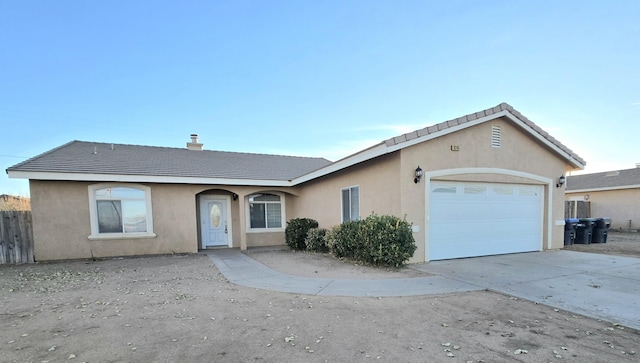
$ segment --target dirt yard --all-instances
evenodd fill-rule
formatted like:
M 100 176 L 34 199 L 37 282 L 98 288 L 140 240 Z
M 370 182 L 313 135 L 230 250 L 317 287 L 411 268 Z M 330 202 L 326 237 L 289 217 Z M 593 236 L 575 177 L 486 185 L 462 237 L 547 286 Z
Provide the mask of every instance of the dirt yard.
M 640 258 L 640 233 L 635 232 L 635 233 L 609 232 L 607 239 L 607 243 L 587 244 L 589 245 L 578 244 L 567 246 L 566 249 L 576 251 L 596 253 L 635 257 Z
M 326 297 L 280 293 L 228 284 L 206 255 L 193 255 L 83 261 L 0 267 L 0 360 L 4 362 L 321 362 L 563 362 L 636 362 L 640 360 L 640 332 L 611 322 L 598 321 L 500 294 L 486 291 L 417 297 L 381 298 Z M 328 256 L 288 252 L 268 252 L 255 250 L 248 255 L 285 272 L 319 277 L 368 278 L 392 278 L 420 275 L 415 270 L 386 271 L 338 261 Z M 606 247 L 614 248 L 616 237 Z

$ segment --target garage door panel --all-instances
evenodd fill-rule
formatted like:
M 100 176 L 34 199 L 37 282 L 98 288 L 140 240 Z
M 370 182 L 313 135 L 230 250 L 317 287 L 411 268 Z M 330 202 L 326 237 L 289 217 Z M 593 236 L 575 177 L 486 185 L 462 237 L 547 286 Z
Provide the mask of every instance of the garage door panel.
M 465 182 L 455 183 L 445 183 L 433 182 L 431 187 L 429 217 L 430 236 L 429 241 L 429 260 L 490 255 L 540 250 L 542 234 L 542 187 L 504 184 L 474 183 Z
M 438 256 L 434 251 L 435 256 L 434 256 L 433 260 L 456 258 L 472 257 L 483 256 L 487 255 L 487 251 L 486 244 L 479 240 L 469 241 L 470 240 L 465 240 L 456 244 L 455 254 Z M 513 240 L 505 240 L 501 241 L 497 240 L 493 240 L 494 248 L 500 248 L 500 253 L 490 253 L 493 254 L 505 254 L 523 252 L 516 245 L 521 241 Z
M 451 224 L 447 227 L 451 229 L 443 239 L 445 238 L 450 241 L 463 241 L 467 240 L 472 241 L 484 241 L 493 242 L 503 240 L 521 240 L 526 239 L 533 233 L 535 234 L 537 231 L 526 228 L 526 226 L 520 227 L 516 224 L 512 224 L 508 228 L 503 225 L 487 225 L 483 223 L 469 223 L 463 228 L 455 224 Z M 488 250 L 491 246 L 487 246 Z
M 466 236 L 463 238 L 449 238 L 443 239 L 437 245 L 433 245 L 430 250 L 430 260 L 437 260 L 457 258 L 482 256 L 534 251 L 539 251 L 539 246 L 530 246 L 530 238 L 523 238 L 516 235 L 509 235 L 502 238 L 488 238 L 484 236 L 480 236 L 476 238 L 470 238 Z M 529 244 L 529 247 L 522 247 Z

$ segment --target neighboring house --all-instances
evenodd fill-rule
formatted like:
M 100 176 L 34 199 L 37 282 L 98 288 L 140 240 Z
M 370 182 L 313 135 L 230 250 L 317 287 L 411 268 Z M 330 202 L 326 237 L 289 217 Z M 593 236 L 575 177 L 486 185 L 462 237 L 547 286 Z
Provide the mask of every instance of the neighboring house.
M 333 163 L 324 159 L 201 150 L 196 134 L 184 149 L 73 141 L 7 169 L 9 177 L 30 179 L 36 259 L 41 260 L 192 252 L 215 246 L 246 248 L 255 246 L 282 245 L 287 220 L 300 217 L 316 218 L 321 227 L 329 228 L 347 220 L 365 217 L 374 212 L 404 217 L 411 223 L 418 248 L 410 262 L 563 248 L 564 190 L 557 180 L 567 172 L 584 168 L 585 161 L 510 106 L 503 103 L 495 107 L 392 138 Z
M 30 210 L 30 203 L 29 198 L 4 194 L 0 194 L 0 211 L 16 210 L 21 211 L 26 211 Z
M 567 177 L 565 195 L 566 201 L 590 201 L 590 217 L 604 217 L 612 219 L 611 228 L 625 230 L 640 229 L 640 167 L 630 169 L 579 175 Z

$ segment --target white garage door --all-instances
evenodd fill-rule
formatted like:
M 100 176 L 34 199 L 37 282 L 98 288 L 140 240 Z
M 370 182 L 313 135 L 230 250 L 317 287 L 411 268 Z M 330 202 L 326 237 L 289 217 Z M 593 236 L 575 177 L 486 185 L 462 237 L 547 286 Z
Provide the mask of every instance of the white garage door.
M 432 182 L 430 194 L 428 260 L 435 260 L 534 251 L 542 250 L 543 186 L 457 182 Z

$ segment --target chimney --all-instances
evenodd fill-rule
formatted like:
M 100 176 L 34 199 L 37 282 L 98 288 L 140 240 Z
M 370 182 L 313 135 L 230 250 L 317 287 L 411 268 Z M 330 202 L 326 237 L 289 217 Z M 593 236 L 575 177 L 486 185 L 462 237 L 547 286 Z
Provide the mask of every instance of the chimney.
M 191 139 L 191 142 L 187 143 L 187 148 L 190 150 L 203 150 L 203 145 L 202 143 L 198 143 L 198 135 L 196 134 L 192 134 L 190 135 Z

